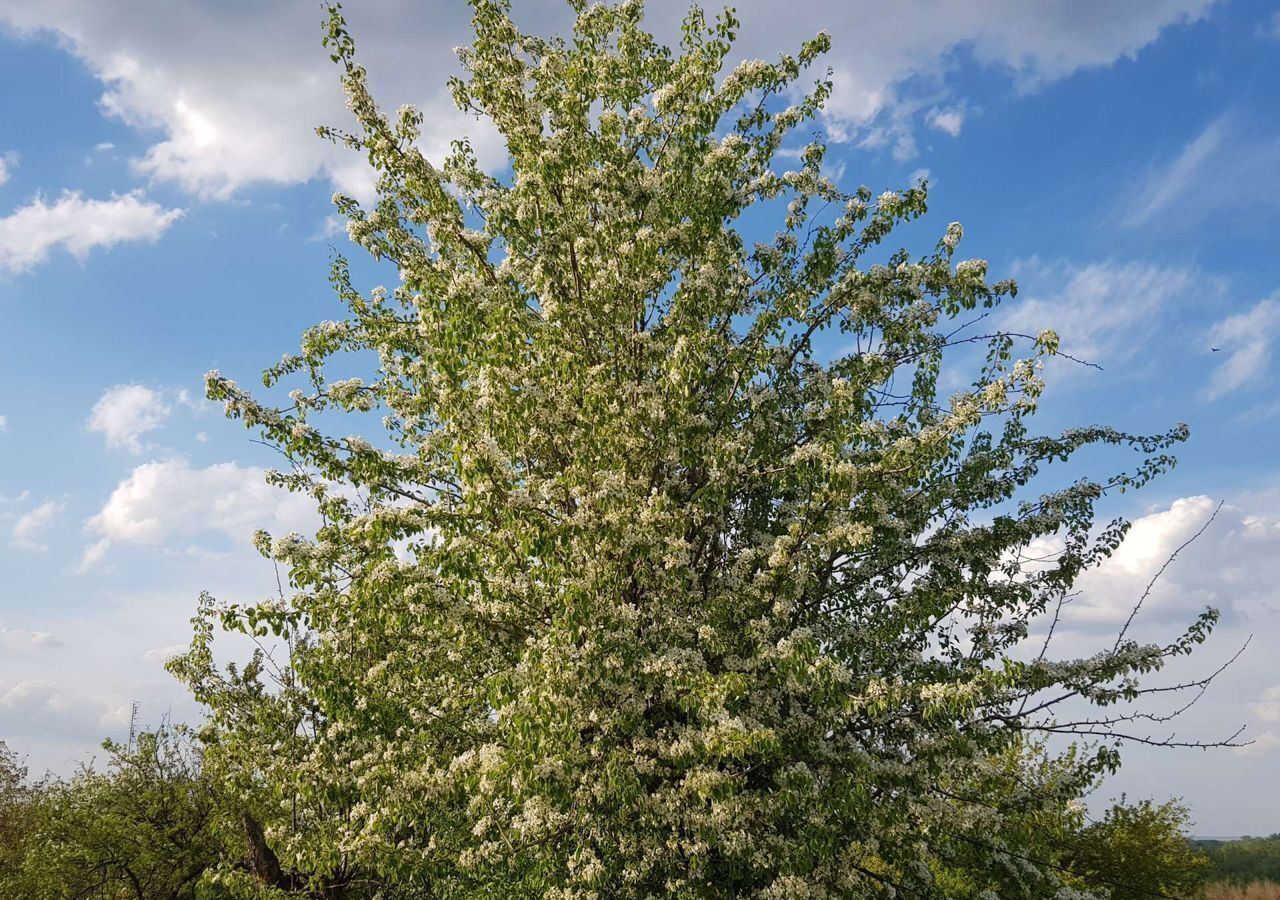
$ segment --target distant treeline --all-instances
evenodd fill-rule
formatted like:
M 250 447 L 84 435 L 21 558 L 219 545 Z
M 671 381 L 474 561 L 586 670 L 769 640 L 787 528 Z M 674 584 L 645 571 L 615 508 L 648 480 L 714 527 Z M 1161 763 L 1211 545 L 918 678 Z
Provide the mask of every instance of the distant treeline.
M 1211 879 L 1242 884 L 1263 880 L 1280 881 L 1280 832 L 1266 837 L 1247 837 L 1236 840 L 1198 840 L 1193 843 L 1209 858 L 1212 868 Z

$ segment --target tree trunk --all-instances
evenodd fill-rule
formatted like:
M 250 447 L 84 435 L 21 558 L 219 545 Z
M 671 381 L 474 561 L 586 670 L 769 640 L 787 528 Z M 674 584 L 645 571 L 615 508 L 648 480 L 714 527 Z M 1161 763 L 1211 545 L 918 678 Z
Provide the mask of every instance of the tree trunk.
M 282 871 L 278 858 L 267 843 L 262 825 L 247 812 L 242 815 L 242 821 L 245 833 L 248 853 L 248 861 L 250 872 L 266 885 L 282 889 L 290 887 L 289 880 Z

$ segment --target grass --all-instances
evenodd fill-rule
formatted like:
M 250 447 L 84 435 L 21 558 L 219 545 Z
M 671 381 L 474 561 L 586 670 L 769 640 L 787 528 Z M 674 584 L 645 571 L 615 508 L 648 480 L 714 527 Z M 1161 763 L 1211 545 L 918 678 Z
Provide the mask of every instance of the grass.
M 1238 885 L 1223 882 L 1207 886 L 1203 895 L 1204 900 L 1280 900 L 1280 884 L 1273 881 L 1256 881 L 1246 885 Z

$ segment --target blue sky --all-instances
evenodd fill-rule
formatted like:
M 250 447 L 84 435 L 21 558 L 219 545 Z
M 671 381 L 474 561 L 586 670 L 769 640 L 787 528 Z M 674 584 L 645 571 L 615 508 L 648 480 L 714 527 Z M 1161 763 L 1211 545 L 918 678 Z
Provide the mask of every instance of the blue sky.
M 103 736 L 127 729 L 129 703 L 139 701 L 144 721 L 196 712 L 160 664 L 183 644 L 198 592 L 247 601 L 273 592 L 275 573 L 247 545 L 253 527 L 306 528 L 307 506 L 260 483 L 270 455 L 201 396 L 202 374 L 212 367 L 250 383 L 313 322 L 338 314 L 326 283 L 329 248 L 345 241 L 329 217 L 335 188 L 368 197 L 369 181 L 359 162 L 314 138 L 312 126 L 345 121 L 336 80 L 319 45 L 319 8 L 308 0 L 272 3 L 0 0 L 0 505 L 0 735 L 39 768 L 65 771 Z M 1052 367 L 1043 426 L 1105 422 L 1144 432 L 1187 421 L 1193 430 L 1176 472 L 1103 510 L 1136 519 L 1131 541 L 1112 565 L 1091 577 L 1059 652 L 1090 653 L 1167 556 L 1223 502 L 1218 519 L 1165 575 L 1139 620 L 1146 636 L 1165 639 L 1206 603 L 1225 610 L 1218 636 L 1177 674 L 1202 675 L 1253 635 L 1253 644 L 1177 728 L 1180 738 L 1213 740 L 1246 725 L 1247 748 L 1207 752 L 1138 750 L 1101 796 L 1186 796 L 1202 835 L 1280 831 L 1280 668 L 1273 648 L 1280 639 L 1280 342 L 1280 12 L 1274 3 L 1199 0 L 900 3 L 790 1 L 785 17 L 762 0 L 741 3 L 742 55 L 771 55 L 822 28 L 832 31 L 836 94 L 824 123 L 842 184 L 882 190 L 928 175 L 932 212 L 902 238 L 924 251 L 952 219 L 965 223 L 964 254 L 989 259 L 994 276 L 1016 275 L 1023 291 L 1002 322 L 1025 332 L 1056 326 L 1066 349 L 1104 368 Z M 367 0 L 347 4 L 352 27 L 387 106 L 413 101 L 426 109 L 428 150 L 466 130 L 488 166 L 501 166 L 501 147 L 492 135 L 451 111 L 441 89 L 468 24 L 462 3 Z M 517 14 L 536 28 L 563 25 L 564 7 L 550 0 L 516 1 Z M 682 4 L 649 3 L 655 29 L 672 35 Z

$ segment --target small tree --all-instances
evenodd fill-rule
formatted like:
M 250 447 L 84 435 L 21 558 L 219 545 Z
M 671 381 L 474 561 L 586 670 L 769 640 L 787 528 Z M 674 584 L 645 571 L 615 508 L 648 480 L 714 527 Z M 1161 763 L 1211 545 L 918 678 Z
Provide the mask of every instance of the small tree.
M 36 794 L 24 822 L 25 834 L 8 882 L 0 879 L 4 898 L 102 898 L 106 900 L 214 900 L 228 895 L 206 881 L 205 876 L 234 855 L 224 849 L 219 829 L 217 791 L 201 771 L 199 755 L 182 730 L 165 727 L 141 734 L 131 745 L 104 742 L 109 761 L 103 771 L 87 766 L 71 778 L 46 782 Z
M 1122 797 L 1120 802 L 1108 809 L 1102 818 L 1089 824 L 1065 843 L 1064 861 L 1072 870 L 1080 873 L 1092 883 L 1109 885 L 1113 900 L 1141 900 L 1154 894 L 1176 897 L 1191 897 L 1209 874 L 1209 859 L 1193 845 L 1184 831 L 1190 817 L 1186 806 L 1175 799 L 1158 804 L 1148 799 L 1131 805 Z
M 1028 426 L 1057 337 L 963 331 L 1016 291 L 1012 281 L 989 283 L 985 261 L 957 259 L 958 224 L 922 257 L 881 248 L 896 225 L 926 212 L 925 185 L 879 194 L 843 191 L 824 173 L 824 143 L 788 144 L 823 108 L 830 81 L 799 91 L 802 75 L 829 46 L 821 34 L 792 55 L 724 70 L 738 24 L 729 12 L 710 24 L 694 8 L 675 54 L 643 31 L 641 3 L 572 4 L 577 20 L 568 40 L 520 33 L 501 1 L 473 0 L 475 39 L 451 88 L 461 109 L 489 118 L 506 141 L 511 169 L 501 177 L 482 172 L 465 140 L 437 167 L 415 147 L 422 115 L 409 107 L 389 118 L 375 105 L 339 10 L 332 9 L 326 38 L 360 127 L 321 133 L 365 153 L 379 176 L 379 200 L 369 209 L 338 195 L 352 239 L 399 276 L 392 290 L 358 291 L 345 259 L 336 257 L 331 278 L 348 316 L 308 330 L 299 350 L 265 372 L 264 384 L 297 383 L 280 407 L 213 372 L 207 393 L 284 453 L 290 467 L 272 480 L 315 497 L 325 523 L 314 538 L 258 534 L 258 547 L 288 569 L 292 593 L 268 604 L 201 608 L 191 652 L 172 666 L 209 708 L 209 753 L 246 803 L 264 811 L 266 837 L 292 882 L 319 896 L 349 896 L 363 885 L 413 896 L 590 897 L 811 897 L 946 896 L 965 879 L 1003 897 L 1051 897 L 1064 881 L 1052 862 L 1015 849 L 1019 831 L 1038 809 L 1048 815 L 1115 764 L 1125 713 L 1055 719 L 1059 702 L 1106 707 L 1145 693 L 1136 680 L 1203 641 L 1217 617 L 1210 609 L 1169 645 L 1137 643 L 1125 634 L 1091 658 L 1065 661 L 1021 649 L 1036 619 L 1061 604 L 1079 575 L 1115 550 L 1125 523 L 1094 529 L 1096 503 L 1163 472 L 1186 429 L 1140 437 L 1098 425 L 1042 436 Z M 990 801 L 991 776 L 1030 734 L 1085 734 L 1097 744 L 1059 761 L 1059 776 L 1021 789 L 1016 809 Z M 1102 443 L 1138 452 L 1133 470 L 1032 496 L 1023 489 L 1051 463 Z M 211 639 L 217 623 L 286 640 L 289 658 L 222 675 L 213 664 Z M 939 374 L 958 346 L 987 345 L 966 389 L 941 397 Z M 1049 536 L 1061 542 L 1049 564 L 1025 568 L 1027 547 Z M 370 425 L 362 437 L 327 430 L 343 411 Z M 755 242 L 768 215 L 779 229 Z M 796 168 L 775 170 L 785 148 Z

